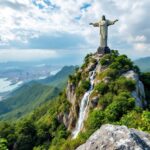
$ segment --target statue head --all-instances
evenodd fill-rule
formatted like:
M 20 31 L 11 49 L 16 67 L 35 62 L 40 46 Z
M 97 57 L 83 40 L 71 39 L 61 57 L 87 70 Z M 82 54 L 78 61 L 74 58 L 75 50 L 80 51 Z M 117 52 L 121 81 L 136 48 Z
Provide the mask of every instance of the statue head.
M 102 20 L 106 20 L 105 15 L 103 15 L 102 18 Z

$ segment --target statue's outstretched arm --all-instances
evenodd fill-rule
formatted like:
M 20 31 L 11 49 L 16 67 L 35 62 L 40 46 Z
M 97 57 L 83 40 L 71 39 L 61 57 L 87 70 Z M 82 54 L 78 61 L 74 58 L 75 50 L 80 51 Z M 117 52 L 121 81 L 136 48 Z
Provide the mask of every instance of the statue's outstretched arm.
M 97 22 L 95 23 L 91 23 L 88 25 L 93 25 L 95 27 L 99 27 L 99 23 Z
M 114 22 L 120 21 L 117 19 L 113 21 L 107 20 L 108 21 L 108 25 L 112 25 L 116 23 Z

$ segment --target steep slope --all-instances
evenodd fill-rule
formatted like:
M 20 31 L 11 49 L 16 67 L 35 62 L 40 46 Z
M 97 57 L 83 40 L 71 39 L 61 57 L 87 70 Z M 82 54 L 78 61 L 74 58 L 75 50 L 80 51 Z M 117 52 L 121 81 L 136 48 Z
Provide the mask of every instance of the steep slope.
M 141 58 L 134 61 L 135 64 L 139 67 L 142 72 L 150 72 L 150 57 L 143 57 L 145 58 Z
M 21 117 L 27 113 L 28 113 L 38 106 L 47 101 L 54 98 L 55 97 L 61 92 L 67 81 L 66 81 L 70 73 L 71 74 L 72 74 L 75 68 L 74 66 L 68 66 L 64 67 L 55 75 L 46 79 L 38 81 L 32 81 L 23 85 L 23 86 L 16 90 L 11 93 L 10 97 L 0 103 L 0 118 L 3 119 L 7 120 L 8 119 L 12 119 Z
M 33 110 L 35 108 L 44 102 L 48 100 L 53 98 L 59 94 L 60 90 L 60 89 L 53 87 L 48 86 L 40 84 L 36 82 L 32 82 L 24 85 L 16 91 L 15 90 L 15 95 L 13 92 L 13 96 L 0 103 L 3 103 L 6 107 L 7 105 L 7 111 L 5 107 L 5 109 L 3 109 L 3 105 L 1 105 L 0 118 L 5 120 L 10 119 L 18 118 Z
M 67 95 L 67 99 L 72 103 L 72 107 L 68 116 L 69 117 L 65 120 L 69 120 L 66 125 L 70 131 L 71 130 L 75 127 L 74 121 L 75 122 L 76 122 L 78 117 L 79 111 L 83 111 L 84 110 L 79 110 L 80 104 L 85 99 L 82 99 L 83 95 L 84 95 L 85 91 L 89 89 L 90 85 L 89 79 L 91 75 L 90 74 L 95 67 L 96 71 L 94 82 L 94 88 L 90 94 L 87 98 L 87 102 L 85 104 L 89 104 L 85 110 L 87 115 L 90 108 L 92 108 L 99 107 L 100 111 L 104 111 L 106 108 L 107 112 L 113 117 L 107 116 L 112 120 L 117 121 L 122 115 L 120 114 L 123 114 L 134 107 L 134 101 L 136 104 L 136 106 L 143 107 L 141 108 L 145 107 L 146 103 L 143 103 L 143 99 L 145 99 L 145 94 L 143 89 L 143 93 L 140 93 L 141 89 L 140 89 L 138 84 L 141 84 L 141 88 L 144 85 L 139 81 L 138 72 L 138 67 L 134 66 L 130 59 L 126 58 L 128 57 L 124 55 L 119 56 L 117 52 L 113 50 L 112 54 L 107 54 L 103 56 L 99 56 L 98 54 L 90 55 L 89 55 L 85 58 L 85 62 L 79 71 L 73 76 L 71 76 L 68 85 L 66 93 Z M 114 105 L 124 105 L 126 108 L 125 112 L 118 112 L 119 114 L 118 116 L 112 113 L 110 112 L 112 111 L 107 110 L 107 106 L 111 108 Z M 116 104 L 119 102 L 117 99 L 120 99 L 120 104 Z M 124 99 L 126 99 L 126 103 L 124 103 Z M 111 102 L 113 105 L 111 106 Z M 128 72 L 133 72 L 131 73 Z M 121 103 L 122 100 L 122 104 Z
M 7 139 L 9 149 L 19 149 L 24 150 L 29 149 L 40 150 L 38 149 L 55 150 L 73 150 L 86 141 L 90 136 L 92 134 L 104 124 L 112 124 L 125 125 L 130 128 L 140 129 L 147 132 L 150 132 L 150 112 L 148 100 L 145 99 L 145 93 L 147 99 L 147 92 L 145 92 L 143 84 L 147 83 L 146 88 L 148 90 L 150 86 L 149 82 L 146 81 L 150 79 L 150 75 L 140 75 L 139 79 L 139 70 L 126 55 L 119 55 L 117 51 L 111 51 L 111 54 L 100 55 L 96 53 L 87 55 L 85 58 L 84 63 L 80 68 L 76 70 L 74 74 L 69 76 L 67 86 L 64 91 L 51 101 L 46 102 L 24 118 L 13 124 L 5 122 L 0 122 L 0 137 Z M 78 129 L 79 121 L 81 124 L 79 130 L 75 137 L 73 133 Z M 84 117 L 79 117 L 82 112 Z M 145 81 L 142 79 L 146 76 Z
M 53 86 L 54 85 L 58 85 L 59 83 L 59 87 L 61 84 L 62 86 L 67 85 L 64 83 L 67 83 L 68 77 L 70 74 L 74 73 L 76 67 L 74 66 L 64 66 L 59 72 L 54 75 L 42 80 L 38 81 L 39 83 L 43 83 L 44 84 Z

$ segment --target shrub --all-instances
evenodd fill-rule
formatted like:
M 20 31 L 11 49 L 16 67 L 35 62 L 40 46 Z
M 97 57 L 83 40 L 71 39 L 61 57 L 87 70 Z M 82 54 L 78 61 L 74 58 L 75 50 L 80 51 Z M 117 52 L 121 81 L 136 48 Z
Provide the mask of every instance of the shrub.
M 102 95 L 99 100 L 99 104 L 101 107 L 103 111 L 112 101 L 113 99 L 113 94 L 109 92 L 110 93 L 106 93 L 103 97 Z
M 117 69 L 108 69 L 106 75 L 107 76 L 113 79 L 117 78 L 119 76 L 118 71 Z
M 125 77 L 121 77 L 117 79 L 115 83 L 115 88 L 114 86 L 115 90 L 122 91 L 131 91 L 135 90 L 135 81 L 130 79 L 126 79 Z
M 134 98 L 130 98 L 126 99 L 128 98 L 121 96 L 117 96 L 119 97 L 115 97 L 115 98 L 111 104 L 106 108 L 105 115 L 108 121 L 109 123 L 109 121 L 112 122 L 119 121 L 120 119 L 123 115 L 124 113 L 125 115 L 128 111 L 129 110 L 133 109 L 135 105 L 135 100 Z
M 100 61 L 100 63 L 102 66 L 107 65 L 109 64 L 109 60 L 104 58 L 103 57 Z
M 149 93 L 150 89 L 150 72 L 145 72 L 147 73 L 142 73 L 140 77 L 140 80 L 143 82 L 145 90 L 146 98 L 148 102 L 149 108 L 150 111 L 150 91 Z
M 111 54 L 107 54 L 105 55 L 100 59 L 100 63 L 102 66 L 105 65 L 109 65 L 111 62 Z
M 103 94 L 107 92 L 108 88 L 107 84 L 103 82 L 100 83 L 95 86 L 95 90 L 96 90 L 101 94 Z
M 81 87 L 86 90 L 88 90 L 90 87 L 90 81 L 89 80 L 86 80 L 82 81 Z
M 112 65 L 111 63 L 110 68 L 119 70 L 120 72 L 124 72 L 129 70 L 132 69 L 133 69 L 133 64 L 131 60 L 125 55 L 121 55 L 117 57 L 116 57 L 114 61 L 113 63 L 112 61 Z
M 119 56 L 119 54 L 117 50 L 111 50 L 111 57 L 114 59 Z
M 134 110 L 132 111 L 127 114 L 123 115 L 123 116 L 119 122 L 119 125 L 125 125 L 130 128 L 138 128 L 139 126 L 139 122 L 141 122 L 141 113 L 139 113 Z
M 145 131 L 150 132 L 150 112 L 148 111 L 143 111 L 143 113 L 141 109 L 141 111 L 135 110 L 132 111 L 122 117 L 119 123 L 121 126 L 122 124 L 128 126 L 130 128 L 135 128 Z
M 3 138 L 0 138 L 0 150 L 8 150 L 7 145 L 7 140 Z
M 84 59 L 84 63 L 81 68 L 84 69 L 86 66 L 87 68 L 88 63 L 89 65 L 90 60 L 90 56 L 92 56 L 92 54 L 87 54 Z
M 14 129 L 15 131 L 14 125 L 12 125 L 6 122 L 0 122 L 0 137 L 7 139 L 8 143 L 8 147 L 11 148 L 12 148 L 12 146 L 16 138 L 16 135 Z
M 88 80 L 83 80 L 80 85 L 76 90 L 76 94 L 78 98 L 79 97 L 85 93 L 90 87 L 90 81 Z
M 105 116 L 103 111 L 99 110 L 95 110 L 93 111 L 89 114 L 88 118 L 85 123 L 86 130 L 94 131 L 100 127 L 104 122 L 104 118 Z
M 150 132 L 150 112 L 148 111 L 143 111 L 142 116 L 142 125 L 141 123 L 142 130 Z

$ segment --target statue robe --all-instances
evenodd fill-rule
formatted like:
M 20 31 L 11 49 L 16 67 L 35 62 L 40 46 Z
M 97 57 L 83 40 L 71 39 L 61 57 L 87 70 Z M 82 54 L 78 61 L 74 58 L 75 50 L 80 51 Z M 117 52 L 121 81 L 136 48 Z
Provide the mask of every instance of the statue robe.
M 107 43 L 108 31 L 108 27 L 109 25 L 113 25 L 115 22 L 116 21 L 104 20 L 100 20 L 100 21 L 93 24 L 94 27 L 99 27 L 100 29 L 100 46 L 104 48 L 105 47 L 107 47 Z

